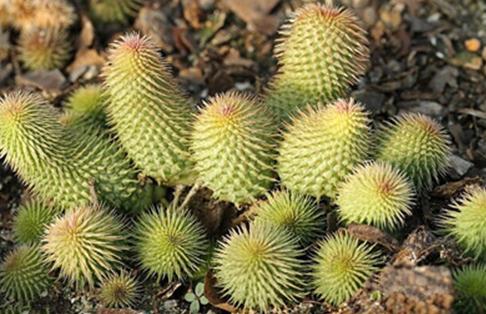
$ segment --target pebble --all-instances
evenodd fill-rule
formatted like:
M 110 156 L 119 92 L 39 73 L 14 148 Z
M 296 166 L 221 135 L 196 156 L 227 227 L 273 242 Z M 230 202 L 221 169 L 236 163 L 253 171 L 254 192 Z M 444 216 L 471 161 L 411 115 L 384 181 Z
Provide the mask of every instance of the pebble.
M 486 47 L 484 47 L 482 51 L 482 57 L 485 61 L 486 59 Z
M 370 0 L 353 0 L 352 3 L 353 8 L 358 9 L 364 8 L 365 7 L 369 5 Z
M 465 48 L 470 52 L 478 52 L 481 47 L 481 43 L 478 39 L 474 38 L 470 38 L 464 42 Z
M 451 166 L 456 172 L 460 177 L 461 177 L 466 174 L 469 170 L 474 164 L 456 155 L 452 155 L 450 158 Z
M 372 7 L 368 7 L 364 9 L 362 13 L 362 18 L 365 24 L 370 27 L 374 25 L 376 22 L 378 18 L 378 16 L 376 10 Z

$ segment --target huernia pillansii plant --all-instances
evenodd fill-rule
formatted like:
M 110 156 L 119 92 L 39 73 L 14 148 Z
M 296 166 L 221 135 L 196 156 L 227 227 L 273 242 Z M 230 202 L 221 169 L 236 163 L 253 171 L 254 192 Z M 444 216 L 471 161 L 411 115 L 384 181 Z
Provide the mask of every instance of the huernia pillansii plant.
M 19 57 L 26 69 L 31 70 L 50 70 L 63 67 L 70 57 L 71 44 L 68 39 L 68 35 L 65 30 L 56 28 L 30 28 L 21 32 L 18 43 Z
M 333 200 L 336 196 L 338 186 L 356 165 L 360 164 L 366 159 L 370 145 L 370 131 L 368 113 L 363 106 L 352 99 L 347 100 L 341 99 L 329 105 L 316 108 L 308 108 L 297 116 L 287 127 L 283 135 L 283 139 L 279 149 L 278 164 L 277 168 L 282 184 L 291 191 L 310 195 L 319 198 L 325 195 Z
M 134 211 L 148 206 L 151 202 L 151 190 L 149 185 L 142 189 L 139 184 L 136 171 L 120 149 L 108 139 L 92 132 L 73 132 L 60 123 L 58 113 L 37 94 L 17 91 L 5 95 L 0 101 L 0 155 L 5 156 L 5 161 L 36 194 L 39 198 L 52 200 L 54 206 L 66 210 L 78 206 L 90 204 L 93 200 L 92 189 L 96 191 L 101 200 L 118 208 Z
M 114 131 L 129 156 L 145 175 L 153 177 L 160 183 L 167 185 L 188 184 L 193 183 L 192 164 L 189 151 L 189 140 L 193 113 L 188 99 L 179 89 L 170 73 L 166 64 L 162 59 L 156 46 L 151 38 L 131 33 L 114 42 L 109 50 L 109 63 L 104 69 L 105 87 L 108 97 L 106 104 L 106 110 Z
M 38 200 L 32 200 L 20 206 L 14 220 L 13 227 L 12 227 L 16 241 L 20 243 L 39 243 L 47 227 L 52 221 L 57 214 L 60 214 L 60 211 Z
M 438 180 L 440 176 L 444 175 L 448 167 L 450 151 L 450 138 L 441 125 L 430 117 L 417 113 L 405 113 L 383 125 L 378 135 L 379 139 L 376 158 L 389 163 L 393 166 L 403 171 L 412 181 L 418 191 L 427 190 Z
M 61 117 L 61 121 L 63 124 L 78 128 L 80 132 L 84 132 L 87 129 L 93 129 L 96 131 L 102 131 L 107 129 L 107 125 L 106 116 L 104 112 L 104 103 L 106 100 L 106 96 L 104 93 L 101 85 L 93 84 L 83 86 L 77 89 L 69 96 L 64 109 L 64 113 Z
M 142 267 L 149 275 L 154 276 L 159 280 L 166 277 L 169 281 L 176 279 L 187 279 L 194 275 L 204 265 L 206 256 L 209 248 L 209 243 L 206 238 L 206 234 L 201 223 L 189 212 L 185 210 L 166 210 L 161 208 L 142 215 L 135 227 L 135 245 L 138 258 Z
M 303 275 L 304 263 L 301 259 L 303 252 L 294 236 L 285 230 L 268 224 L 261 223 L 248 226 L 243 226 L 233 229 L 220 242 L 214 257 L 214 265 L 215 276 L 224 296 L 228 298 L 232 304 L 239 306 L 245 309 L 266 312 L 274 308 L 281 308 L 297 300 L 303 296 L 304 280 Z
M 340 232 L 330 236 L 321 241 L 313 261 L 314 263 L 312 273 L 315 292 L 320 298 L 334 305 L 338 305 L 346 301 L 356 293 L 377 269 L 377 265 L 379 261 L 379 257 L 378 253 L 374 252 L 372 246 L 365 243 L 361 243 L 350 235 L 344 232 Z
M 0 289 L 9 297 L 19 302 L 26 303 L 33 301 L 49 288 L 52 281 L 48 274 L 49 269 L 40 249 L 37 245 L 21 245 L 9 252 L 0 265 Z
M 71 211 L 55 219 L 49 226 L 43 241 L 42 249 L 46 254 L 47 260 L 52 263 L 52 268 L 60 270 L 60 275 L 77 288 L 82 288 L 86 286 L 93 288 L 96 282 L 101 281 L 110 273 L 117 270 L 122 264 L 122 257 L 126 248 L 127 235 L 124 230 L 124 224 L 112 212 L 97 206 L 84 206 Z
M 325 223 L 324 211 L 318 207 L 316 203 L 310 197 L 297 193 L 293 193 L 286 190 L 282 190 L 270 194 L 265 201 L 262 201 L 255 204 L 250 211 L 254 212 L 256 216 L 254 222 L 255 224 L 262 223 L 285 229 L 303 245 L 308 245 L 320 235 L 324 233 L 325 229 L 324 225 Z
M 469 265 L 465 266 L 460 269 L 453 272 L 454 284 L 454 288 L 456 292 L 456 296 L 454 306 L 456 313 L 486 313 L 486 264 L 480 264 L 478 265 Z
M 412 214 L 411 209 L 413 204 L 414 192 L 413 185 L 403 173 L 388 164 L 381 162 L 374 162 L 359 166 L 349 175 L 339 189 L 339 193 L 336 203 L 338 206 L 337 212 L 341 220 L 347 224 L 354 223 L 372 225 L 384 230 L 391 231 L 403 225 L 405 217 Z
M 267 191 L 273 183 L 274 179 L 273 167 L 275 154 L 276 128 L 271 115 L 265 107 L 254 98 L 234 92 L 228 92 L 223 94 L 215 96 L 208 101 L 197 117 L 193 127 L 191 147 L 195 164 L 195 169 L 203 185 L 212 190 L 215 198 L 237 204 L 249 203 Z
M 283 25 L 275 50 L 279 65 L 278 72 L 270 84 L 266 101 L 281 117 L 285 118 L 308 104 L 326 103 L 344 97 L 351 85 L 355 84 L 366 69 L 369 61 L 368 41 L 365 32 L 354 13 L 347 9 L 317 4 L 308 4 L 295 12 L 287 23 Z
M 140 287 L 136 279 L 130 274 L 125 271 L 122 271 L 118 273 L 113 273 L 103 280 L 100 287 L 99 296 L 100 301 L 105 305 L 109 307 L 129 307 L 133 306 L 139 297 Z
M 11 23 L 17 28 L 22 31 L 32 27 L 49 28 L 55 28 L 66 29 L 73 25 L 76 20 L 76 15 L 74 7 L 69 1 L 63 0 L 10 0 L 8 12 L 11 16 Z
M 486 189 L 477 187 L 466 192 L 456 201 L 452 205 L 450 209 L 445 212 L 441 220 L 444 230 L 453 237 L 464 250 L 476 258 L 486 258 Z
M 104 23 L 120 23 L 124 24 L 127 23 L 129 18 L 135 16 L 142 4 L 142 0 L 89 0 L 89 8 L 91 15 L 95 21 L 98 21 Z

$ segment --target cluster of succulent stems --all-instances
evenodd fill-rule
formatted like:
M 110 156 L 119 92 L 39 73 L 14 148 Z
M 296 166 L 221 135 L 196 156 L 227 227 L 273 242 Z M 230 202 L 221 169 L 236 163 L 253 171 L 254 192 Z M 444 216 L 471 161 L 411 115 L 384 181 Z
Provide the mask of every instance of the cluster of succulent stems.
M 143 271 L 156 280 L 191 280 L 209 263 L 221 294 L 237 307 L 265 312 L 300 300 L 309 294 L 336 306 L 348 301 L 379 269 L 387 257 L 377 247 L 354 238 L 346 231 L 326 232 L 325 215 L 333 211 L 344 228 L 349 224 L 367 224 L 388 232 L 398 232 L 413 212 L 419 195 L 427 193 L 446 173 L 451 152 L 449 136 L 438 122 L 424 115 L 412 113 L 393 118 L 375 131 L 371 126 L 371 115 L 362 104 L 347 96 L 350 89 L 366 71 L 369 57 L 366 34 L 351 10 L 317 4 L 310 4 L 297 10 L 283 27 L 276 53 L 280 70 L 260 98 L 232 91 L 209 98 L 197 111 L 171 75 L 154 42 L 148 37 L 132 33 L 122 36 L 110 46 L 101 84 L 82 87 L 68 99 L 63 114 L 57 112 L 39 96 L 28 92 L 15 92 L 4 96 L 0 102 L 0 154 L 34 195 L 34 201 L 21 205 L 14 226 L 14 234 L 19 246 L 6 257 L 0 268 L 0 285 L 7 297 L 24 302 L 32 301 L 51 285 L 55 274 L 76 288 L 100 290 L 100 300 L 108 306 L 133 306 L 142 287 L 129 268 L 127 257 L 133 255 Z M 444 229 L 477 260 L 486 257 L 486 191 L 480 188 L 469 193 L 443 216 Z M 188 205 L 201 186 L 211 190 L 215 200 L 234 204 L 247 217 L 214 244 Z M 137 9 L 138 1 L 120 1 L 121 9 L 105 19 L 104 5 L 94 6 L 92 14 L 105 22 L 122 22 Z M 308 272 L 313 276 L 311 285 L 303 274 Z M 482 215 L 483 220 L 474 222 L 474 215 Z M 461 283 L 466 276 L 458 272 Z

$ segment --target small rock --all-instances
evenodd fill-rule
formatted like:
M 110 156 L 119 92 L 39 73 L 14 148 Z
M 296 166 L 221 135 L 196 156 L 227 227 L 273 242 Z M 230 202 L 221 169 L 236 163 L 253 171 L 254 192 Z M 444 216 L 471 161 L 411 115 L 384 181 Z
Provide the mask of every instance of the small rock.
M 359 90 L 352 93 L 353 98 L 362 103 L 368 109 L 373 112 L 377 112 L 381 110 L 385 99 L 385 95 L 381 93 L 372 91 L 360 90 Z
M 40 89 L 49 94 L 55 96 L 60 95 L 63 87 L 67 82 L 65 77 L 58 69 L 50 71 L 39 71 L 29 72 L 25 74 L 16 76 L 16 80 L 17 84 L 27 86 L 32 86 Z
M 446 66 L 436 73 L 430 82 L 429 87 L 435 92 L 439 94 L 443 93 L 446 86 L 447 85 L 451 87 L 457 87 L 457 76 L 459 75 L 459 71 L 454 67 L 450 66 Z
M 397 103 L 398 107 L 406 109 L 413 112 L 416 112 L 432 116 L 440 116 L 443 110 L 443 108 L 439 103 L 432 101 L 408 101 L 406 102 L 401 102 Z
M 486 60 L 486 47 L 484 47 L 482 51 L 482 56 L 483 60 Z
M 8 63 L 8 64 L 0 66 L 0 84 L 2 84 L 9 78 L 13 71 L 13 67 L 11 63 Z
M 370 27 L 374 25 L 376 22 L 378 18 L 376 10 L 372 7 L 368 7 L 364 9 L 362 13 L 362 18 L 365 24 Z
M 368 5 L 369 5 L 370 0 L 353 0 L 352 3 L 353 8 L 358 9 L 360 9 L 366 7 Z
M 470 52 L 478 52 L 481 46 L 481 42 L 477 39 L 475 38 L 470 38 L 464 42 L 465 48 Z
M 464 176 L 474 164 L 456 155 L 452 155 L 450 158 L 450 162 L 451 166 L 460 177 Z
M 135 28 L 143 33 L 143 34 L 151 36 L 156 42 L 159 47 L 160 48 L 169 53 L 173 51 L 174 47 L 173 39 L 170 31 L 172 27 L 166 13 L 160 5 L 155 3 L 152 5 L 148 5 L 144 7 L 140 10 L 137 18 L 134 25 Z

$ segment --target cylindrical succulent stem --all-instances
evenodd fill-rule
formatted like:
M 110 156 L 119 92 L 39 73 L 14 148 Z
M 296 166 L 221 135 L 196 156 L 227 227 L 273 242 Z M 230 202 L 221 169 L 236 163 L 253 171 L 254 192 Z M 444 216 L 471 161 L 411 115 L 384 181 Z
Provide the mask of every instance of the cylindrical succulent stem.
M 135 16 L 138 10 L 142 4 L 142 0 L 89 0 L 89 7 L 91 15 L 95 21 L 98 21 L 102 23 L 115 23 L 126 24 L 129 18 Z
M 59 121 L 59 115 L 39 95 L 22 92 L 14 92 L 5 96 L 0 102 L 0 153 L 4 156 L 6 161 L 40 198 L 53 201 L 54 206 L 65 210 L 93 203 L 92 191 L 96 192 L 100 200 L 118 208 L 129 210 L 135 210 L 146 207 L 151 204 L 151 190 L 141 188 L 137 178 L 137 173 L 121 150 L 107 138 L 95 132 L 78 132 L 62 125 Z
M 356 16 L 350 10 L 321 4 L 309 4 L 296 11 L 282 28 L 275 51 L 279 65 L 278 72 L 271 82 L 267 94 L 266 103 L 271 107 L 283 118 L 287 118 L 300 109 L 309 104 L 326 103 L 344 97 L 350 86 L 356 83 L 367 67 L 369 58 L 368 42 L 365 31 L 360 24 Z
M 369 279 L 376 270 L 379 259 L 379 254 L 373 251 L 373 247 L 365 243 L 359 243 L 359 241 L 346 233 L 338 233 L 327 237 L 327 238 L 319 243 L 319 247 L 314 258 L 314 263 L 312 275 L 315 288 L 315 293 L 323 299 L 331 304 L 338 305 L 346 301 L 362 287 L 365 281 Z
M 4 291 L 8 297 L 15 299 L 18 302 L 29 303 L 39 297 L 43 292 L 47 290 L 52 281 L 48 274 L 49 270 L 48 265 L 42 253 L 37 245 L 23 245 L 16 248 L 8 254 L 0 265 L 0 289 Z
M 336 202 L 340 219 L 347 223 L 369 224 L 388 231 L 391 231 L 403 225 L 405 217 L 412 214 L 411 207 L 413 204 L 414 192 L 413 185 L 403 173 L 388 164 L 381 162 L 374 162 L 355 168 L 354 172 L 347 177 L 345 182 L 338 189 L 338 197 Z
M 213 190 L 215 198 L 237 204 L 249 203 L 267 191 L 273 183 L 273 168 L 277 135 L 274 121 L 266 108 L 255 99 L 233 92 L 212 97 L 198 115 L 193 129 L 191 146 L 195 163 L 195 168 L 203 185 Z
M 135 244 L 137 255 L 142 267 L 151 275 L 155 276 L 159 279 L 166 278 L 170 281 L 177 279 L 183 279 L 190 278 L 197 273 L 204 263 L 206 255 L 208 254 L 208 243 L 205 232 L 201 223 L 191 214 L 187 210 L 181 209 L 159 209 L 150 213 L 143 214 L 135 227 L 136 240 Z
M 280 146 L 277 169 L 283 185 L 292 191 L 320 198 L 324 196 L 335 199 L 338 187 L 355 166 L 365 161 L 368 155 L 371 141 L 368 113 L 362 105 L 351 100 L 339 100 L 328 106 L 320 106 L 316 108 L 308 108 L 293 119 L 284 132 L 282 142 Z
M 113 213 L 100 207 L 80 207 L 57 218 L 50 224 L 43 240 L 43 250 L 55 269 L 59 268 L 61 275 L 78 288 L 88 287 L 93 288 L 96 282 L 101 281 L 122 265 L 123 252 L 127 249 L 127 234 L 123 231 L 124 225 Z
M 108 97 L 106 104 L 106 110 L 114 131 L 129 156 L 145 175 L 153 177 L 160 183 L 172 186 L 179 184 L 190 184 L 194 182 L 189 150 L 189 139 L 193 117 L 191 106 L 189 100 L 179 89 L 174 79 L 169 73 L 166 63 L 162 59 L 154 42 L 149 37 L 142 37 L 136 34 L 127 34 L 112 44 L 109 53 L 109 62 L 104 70 L 105 86 Z
M 449 158 L 451 153 L 450 138 L 443 128 L 438 122 L 427 116 L 421 114 L 411 113 L 406 113 L 395 118 L 390 122 L 382 126 L 378 135 L 379 141 L 377 148 L 377 152 L 376 159 L 384 161 L 401 170 L 410 178 L 419 192 L 430 189 L 434 183 L 438 181 L 439 177 L 445 174 L 449 164 Z
M 452 204 L 452 208 L 446 211 L 441 220 L 444 230 L 453 237 L 466 252 L 476 258 L 486 260 L 486 188 L 474 187 Z
M 297 239 L 285 230 L 265 223 L 252 225 L 248 228 L 244 226 L 233 230 L 222 240 L 214 256 L 215 268 L 215 275 L 222 290 L 232 303 L 245 309 L 263 312 L 269 312 L 274 308 L 279 309 L 301 298 L 304 290 L 304 273 L 306 269 L 302 260 L 303 251 L 298 244 Z
M 68 34 L 64 29 L 56 28 L 37 28 L 33 27 L 25 30 L 21 32 L 18 44 L 19 53 L 19 57 L 26 69 L 33 70 L 50 70 L 63 67 L 70 57 L 71 44 L 68 39 Z

